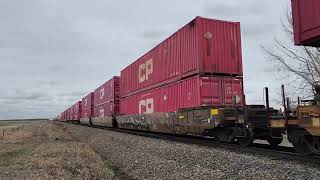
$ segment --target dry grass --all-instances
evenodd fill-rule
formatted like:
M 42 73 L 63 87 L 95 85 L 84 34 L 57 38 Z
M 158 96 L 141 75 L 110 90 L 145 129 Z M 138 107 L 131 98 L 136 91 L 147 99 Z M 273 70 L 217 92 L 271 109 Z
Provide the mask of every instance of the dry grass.
M 91 148 L 88 144 L 80 142 L 69 134 L 66 130 L 64 126 L 55 123 L 41 122 L 34 122 L 17 130 L 7 132 L 3 138 L 1 133 L 0 136 L 0 179 L 114 179 L 114 173 L 108 165 L 109 163 L 105 161 L 97 154 Z

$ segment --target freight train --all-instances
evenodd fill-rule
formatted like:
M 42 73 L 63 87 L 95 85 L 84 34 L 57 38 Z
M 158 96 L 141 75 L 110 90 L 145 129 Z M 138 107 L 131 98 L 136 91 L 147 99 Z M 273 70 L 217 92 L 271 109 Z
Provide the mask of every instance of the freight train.
M 246 104 L 244 92 L 240 27 L 240 23 L 209 19 L 200 17 L 196 18 L 124 69 L 119 77 L 115 76 L 71 107 L 60 114 L 59 121 L 101 126 L 175 134 L 205 136 L 209 136 L 220 142 L 236 142 L 243 146 L 248 146 L 256 139 L 266 140 L 273 146 L 277 146 L 282 142 L 284 133 L 288 133 L 289 138 L 297 152 L 305 154 L 319 153 L 319 140 L 320 132 L 319 113 L 317 105 L 312 106 L 312 112 L 307 109 L 311 106 L 299 106 L 295 114 L 282 113 L 269 106 L 268 90 L 266 89 L 267 105 L 250 105 Z

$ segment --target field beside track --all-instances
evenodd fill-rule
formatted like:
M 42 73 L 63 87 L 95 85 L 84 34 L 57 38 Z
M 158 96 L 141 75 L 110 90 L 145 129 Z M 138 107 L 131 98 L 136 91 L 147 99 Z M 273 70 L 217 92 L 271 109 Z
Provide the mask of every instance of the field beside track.
M 70 124 L 47 121 L 36 121 L 24 123 L 0 123 L 2 128 L 7 128 L 4 135 L 0 133 L 0 179 L 289 179 L 317 179 L 320 175 L 320 166 L 312 164 L 296 162 L 292 160 L 271 158 L 263 155 L 256 155 L 238 152 L 217 147 L 206 147 L 197 145 L 152 138 Z
M 46 121 L 8 121 L 4 122 L 0 122 L 0 179 L 63 179 L 90 179 L 94 178 L 103 179 L 111 179 L 115 176 L 108 164 L 99 157 L 86 143 L 82 143 L 78 141 L 65 131 L 66 129 L 61 125 Z M 2 130 L 5 130 L 3 135 Z

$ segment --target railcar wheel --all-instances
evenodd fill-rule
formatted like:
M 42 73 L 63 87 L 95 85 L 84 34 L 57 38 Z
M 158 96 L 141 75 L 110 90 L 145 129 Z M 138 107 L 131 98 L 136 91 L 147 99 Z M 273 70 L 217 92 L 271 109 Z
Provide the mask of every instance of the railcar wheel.
M 238 138 L 237 141 L 239 145 L 243 147 L 247 147 L 251 145 L 253 143 L 253 139 L 247 138 L 249 137 L 241 137 L 243 138 Z
M 273 138 L 271 137 L 267 140 L 269 144 L 273 147 L 275 147 L 282 143 L 283 139 L 283 137 L 279 138 Z
M 300 137 L 299 141 L 297 143 L 297 141 L 293 143 L 294 148 L 297 153 L 304 155 L 312 155 L 314 153 L 313 148 L 309 141 L 304 137 Z
M 288 132 L 288 136 L 289 136 L 295 151 L 296 152 L 303 155 L 311 155 L 315 153 L 315 148 L 313 145 L 313 137 L 307 134 L 306 130 L 291 130 L 289 131 Z
M 239 145 L 243 147 L 247 147 L 251 145 L 252 144 L 254 139 L 253 134 L 250 130 L 249 132 L 248 130 L 247 135 L 246 137 L 241 137 L 237 138 L 237 141 Z

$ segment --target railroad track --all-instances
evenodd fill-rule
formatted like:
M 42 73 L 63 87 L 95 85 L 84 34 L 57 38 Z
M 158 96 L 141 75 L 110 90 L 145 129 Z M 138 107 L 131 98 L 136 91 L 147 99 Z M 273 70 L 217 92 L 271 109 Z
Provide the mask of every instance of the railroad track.
M 75 124 L 78 125 L 93 128 L 108 130 L 123 133 L 142 136 L 152 138 L 167 140 L 175 142 L 180 142 L 189 144 L 193 144 L 215 148 L 221 148 L 232 151 L 242 153 L 253 155 L 260 155 L 264 156 L 269 157 L 273 160 L 286 160 L 295 161 L 303 163 L 309 163 L 313 164 L 320 165 L 320 156 L 305 156 L 294 152 L 294 148 L 282 146 L 274 147 L 267 144 L 262 144 L 254 143 L 249 147 L 241 147 L 240 145 L 229 143 L 225 143 L 217 142 L 212 138 L 200 137 L 188 135 L 177 135 L 160 133 L 154 132 L 144 131 L 140 131 L 124 129 L 119 129 L 107 127 L 97 126 L 92 126 L 81 124 Z

